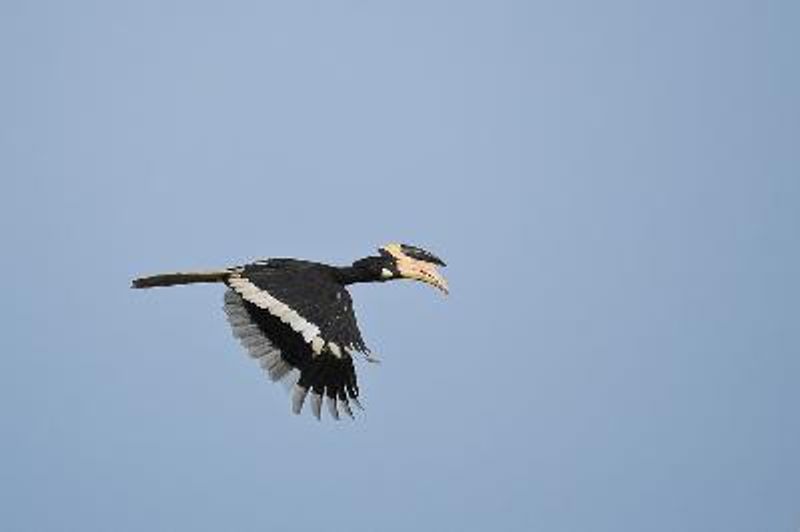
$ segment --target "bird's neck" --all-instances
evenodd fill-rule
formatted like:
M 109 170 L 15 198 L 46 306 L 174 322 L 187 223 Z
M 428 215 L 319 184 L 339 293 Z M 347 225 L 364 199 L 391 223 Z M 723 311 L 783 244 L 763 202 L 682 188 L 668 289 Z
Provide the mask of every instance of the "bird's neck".
M 382 281 L 381 273 L 386 259 L 383 257 L 366 257 L 355 262 L 350 266 L 340 267 L 336 268 L 336 275 L 337 279 L 341 284 L 346 285 L 357 283 Z

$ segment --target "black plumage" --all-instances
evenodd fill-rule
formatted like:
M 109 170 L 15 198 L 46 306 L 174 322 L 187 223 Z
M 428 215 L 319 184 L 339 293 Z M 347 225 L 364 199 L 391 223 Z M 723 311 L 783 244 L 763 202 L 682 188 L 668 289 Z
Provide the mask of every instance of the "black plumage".
M 364 353 L 369 360 L 369 351 L 359 329 L 351 298 L 345 286 L 360 282 L 377 282 L 405 278 L 423 281 L 447 292 L 447 284 L 434 267 L 444 263 L 432 254 L 419 248 L 397 244 L 381 247 L 381 256 L 363 258 L 346 267 L 336 267 L 320 263 L 288 258 L 265 259 L 240 266 L 211 271 L 162 274 L 135 279 L 132 286 L 137 289 L 183 284 L 219 282 L 227 285 L 224 308 L 234 333 L 253 357 L 257 359 L 273 380 L 296 377 L 292 395 L 293 411 L 299 413 L 309 392 L 312 399 L 312 411 L 319 418 L 323 396 L 327 397 L 328 407 L 332 416 L 338 419 L 340 409 L 352 417 L 351 402 L 360 407 L 358 383 L 353 358 L 356 352 Z
M 319 327 L 321 336 L 328 342 L 334 342 L 349 349 L 364 352 L 369 352 L 359 331 L 350 295 L 345 288 L 345 284 L 351 284 L 356 276 L 349 278 L 341 276 L 340 269 L 323 264 L 293 259 L 270 259 L 246 265 L 237 273 L 259 288 L 285 304 L 309 321 Z M 356 272 L 365 276 L 374 274 L 368 269 L 357 268 Z

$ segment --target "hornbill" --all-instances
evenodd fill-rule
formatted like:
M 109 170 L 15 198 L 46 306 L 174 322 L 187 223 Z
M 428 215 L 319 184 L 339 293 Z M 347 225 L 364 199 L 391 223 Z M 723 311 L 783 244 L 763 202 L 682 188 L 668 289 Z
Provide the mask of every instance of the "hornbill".
M 361 408 L 358 398 L 359 392 L 352 354 L 359 351 L 369 360 L 373 360 L 359 330 L 347 285 L 364 282 L 382 282 L 397 279 L 411 279 L 429 284 L 448 294 L 448 284 L 436 268 L 446 264 L 435 255 L 419 247 L 393 243 L 379 248 L 379 256 L 370 256 L 356 261 L 350 266 L 340 267 L 290 258 L 269 258 L 242 265 L 207 271 L 168 273 L 137 278 L 132 281 L 132 288 L 147 288 L 200 283 L 224 283 L 227 287 L 224 297 L 224 309 L 234 334 L 274 381 L 282 380 L 295 381 L 291 394 L 292 412 L 299 414 L 310 391 L 312 412 L 319 420 L 324 395 L 331 416 L 339 420 L 339 409 L 353 418 L 350 402 Z

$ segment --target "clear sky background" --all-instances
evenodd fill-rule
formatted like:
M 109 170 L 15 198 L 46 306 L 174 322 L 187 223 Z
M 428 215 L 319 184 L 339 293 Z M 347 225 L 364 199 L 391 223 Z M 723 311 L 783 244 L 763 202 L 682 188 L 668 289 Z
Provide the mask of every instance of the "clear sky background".
M 433 530 L 574 531 L 797 531 L 800 526 L 800 73 L 800 3 L 788 1 L 369 2 L 365 0 L 60 2 L 0 2 L 0 158 L 3 303 L 0 307 L 0 529 L 7 531 Z M 385 363 L 358 366 L 367 413 L 354 423 L 291 416 L 282 386 L 271 384 L 232 337 L 221 310 L 223 289 L 213 285 L 134 293 L 127 286 L 136 274 L 227 265 L 266 256 L 292 256 L 345 264 L 392 240 L 422 245 L 446 259 L 451 297 L 410 282 L 353 288 L 364 338 Z

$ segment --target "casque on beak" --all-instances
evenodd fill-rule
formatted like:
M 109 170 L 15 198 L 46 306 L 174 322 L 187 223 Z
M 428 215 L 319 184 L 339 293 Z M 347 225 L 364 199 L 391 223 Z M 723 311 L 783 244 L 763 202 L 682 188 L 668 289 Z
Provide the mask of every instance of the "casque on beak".
M 440 290 L 446 295 L 449 293 L 449 288 L 446 280 L 437 269 L 437 264 L 444 264 L 442 261 L 433 255 L 416 248 L 399 244 L 390 244 L 381 248 L 381 251 L 391 255 L 395 260 L 396 267 L 401 277 L 414 280 L 420 281 L 430 285 Z M 424 260 L 412 257 L 408 254 L 415 254 L 426 258 L 430 255 L 430 259 Z M 406 250 L 411 250 L 407 254 Z

